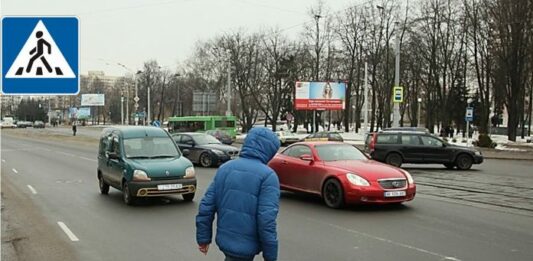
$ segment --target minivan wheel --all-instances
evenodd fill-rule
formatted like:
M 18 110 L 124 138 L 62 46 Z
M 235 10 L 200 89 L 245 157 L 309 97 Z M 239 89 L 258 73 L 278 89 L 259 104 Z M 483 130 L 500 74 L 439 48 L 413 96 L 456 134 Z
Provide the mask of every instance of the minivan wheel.
M 445 163 L 444 165 L 447 169 L 451 170 L 455 168 L 455 164 L 453 163 Z
M 136 197 L 131 195 L 129 188 L 129 187 L 126 182 L 124 182 L 123 189 L 123 200 L 125 204 L 129 205 L 133 205 L 135 202 Z
M 464 154 L 462 154 L 458 156 L 456 160 L 456 164 L 459 170 L 467 170 L 471 168 L 473 163 L 473 160 L 471 156 Z
M 211 167 L 213 161 L 210 155 L 209 154 L 204 152 L 204 153 L 201 154 L 200 159 L 200 165 L 203 167 Z
M 334 209 L 342 208 L 344 204 L 344 195 L 342 187 L 338 180 L 334 179 L 328 179 L 324 185 L 323 189 L 322 196 L 326 205 L 331 208 L 336 208 Z
M 399 167 L 402 165 L 402 161 L 403 161 L 401 156 L 397 153 L 389 153 L 391 154 L 387 155 L 386 160 L 385 160 L 387 164 L 397 167 Z
M 189 202 L 193 201 L 195 194 L 196 193 L 191 193 L 187 194 L 182 194 L 182 196 L 184 200 L 184 201 L 188 201 Z
M 99 182 L 100 193 L 104 195 L 107 195 L 109 191 L 109 187 L 110 188 L 108 184 L 106 184 L 102 176 L 100 175 L 98 176 Z

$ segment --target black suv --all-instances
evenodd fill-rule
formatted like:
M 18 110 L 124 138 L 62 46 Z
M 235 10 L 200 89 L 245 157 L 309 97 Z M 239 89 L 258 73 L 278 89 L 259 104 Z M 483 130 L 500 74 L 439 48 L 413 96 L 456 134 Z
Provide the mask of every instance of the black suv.
M 480 152 L 472 148 L 453 145 L 446 142 L 424 131 L 392 131 L 388 130 L 369 134 L 366 140 L 365 149 L 371 156 L 375 160 L 399 167 L 404 163 L 444 164 L 449 169 L 456 167 L 461 170 L 466 170 L 471 168 L 472 164 L 479 164 L 483 162 L 483 156 Z

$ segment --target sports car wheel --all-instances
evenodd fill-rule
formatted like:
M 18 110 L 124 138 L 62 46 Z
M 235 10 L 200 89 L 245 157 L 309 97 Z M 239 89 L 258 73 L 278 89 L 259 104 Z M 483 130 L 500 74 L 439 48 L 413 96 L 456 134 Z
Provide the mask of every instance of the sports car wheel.
M 333 208 L 342 208 L 344 204 L 344 196 L 343 189 L 341 185 L 338 180 L 334 179 L 328 179 L 324 185 L 322 195 L 325 202 L 328 207 Z

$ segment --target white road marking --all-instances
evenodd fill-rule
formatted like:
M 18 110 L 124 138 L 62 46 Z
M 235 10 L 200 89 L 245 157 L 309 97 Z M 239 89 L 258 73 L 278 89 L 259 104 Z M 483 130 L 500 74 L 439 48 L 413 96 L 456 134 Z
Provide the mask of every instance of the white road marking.
M 14 167 L 12 170 L 14 173 L 18 173 L 18 172 Z
M 461 261 L 461 259 L 444 255 L 424 249 L 413 246 L 398 242 L 388 239 L 372 235 L 362 232 L 347 228 L 333 224 L 323 222 L 315 219 L 307 218 L 314 222 L 321 223 L 343 231 L 348 232 L 362 236 L 367 237 L 372 239 L 390 244 L 409 249 L 417 251 L 423 253 L 438 257 L 442 260 L 457 261 Z
M 85 157 L 79 156 L 78 157 L 78 158 L 90 161 L 96 162 L 97 160 Z
M 57 222 L 57 223 L 64 232 L 70 239 L 72 241 L 79 241 L 79 240 L 69 228 L 62 222 Z
M 27 185 L 27 186 L 33 194 L 37 194 L 37 192 L 31 185 Z
M 5 159 L 1 159 L 1 160 L 4 164 L 6 162 Z

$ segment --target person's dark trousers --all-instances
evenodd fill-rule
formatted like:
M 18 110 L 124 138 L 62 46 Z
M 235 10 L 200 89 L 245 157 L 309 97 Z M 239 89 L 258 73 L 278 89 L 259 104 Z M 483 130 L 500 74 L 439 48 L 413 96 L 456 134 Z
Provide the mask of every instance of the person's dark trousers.
M 253 261 L 254 258 L 253 257 L 251 258 L 245 258 L 235 257 L 225 254 L 225 261 Z

